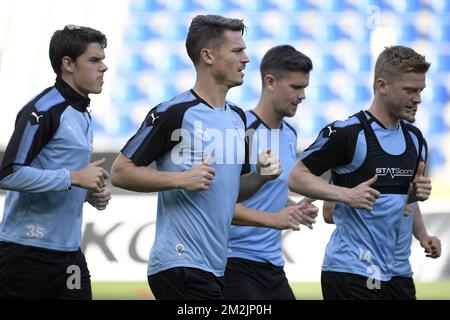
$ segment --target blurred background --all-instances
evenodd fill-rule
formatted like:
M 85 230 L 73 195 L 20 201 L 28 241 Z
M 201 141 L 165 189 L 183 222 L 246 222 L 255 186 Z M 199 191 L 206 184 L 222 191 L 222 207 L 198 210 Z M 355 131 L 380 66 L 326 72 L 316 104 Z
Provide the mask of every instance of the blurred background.
M 314 141 L 319 130 L 328 123 L 337 119 L 343 120 L 353 113 L 369 107 L 372 97 L 373 61 L 385 46 L 399 44 L 412 47 L 432 63 L 417 117 L 417 124 L 429 143 L 429 173 L 433 182 L 432 198 L 422 205 L 429 233 L 438 235 L 443 242 L 443 256 L 434 262 L 426 259 L 416 242 L 411 257 L 416 280 L 420 282 L 439 282 L 444 285 L 444 299 L 450 297 L 450 261 L 446 245 L 450 240 L 450 0 L 212 0 L 76 0 L 0 0 L 0 91 L 2 100 L 0 122 L 0 159 L 12 133 L 16 114 L 27 101 L 55 81 L 48 57 L 48 45 L 53 32 L 69 24 L 86 25 L 102 31 L 108 38 L 105 63 L 110 67 L 105 76 L 104 91 L 99 95 L 90 95 L 94 125 L 94 144 L 96 157 L 106 157 L 110 166 L 116 154 L 137 129 L 149 110 L 158 103 L 192 87 L 195 79 L 194 69 L 186 53 L 184 43 L 190 21 L 197 14 L 216 14 L 243 19 L 249 29 L 244 37 L 251 62 L 247 66 L 243 85 L 230 90 L 228 99 L 245 109 L 254 108 L 260 93 L 259 63 L 266 50 L 275 45 L 289 43 L 312 58 L 314 66 L 304 100 L 291 122 L 299 132 L 299 152 Z M 152 223 L 155 217 L 156 197 L 128 193 L 114 189 L 115 197 L 99 222 L 98 214 L 87 208 L 84 245 L 94 281 L 121 281 L 144 280 L 138 286 L 139 293 L 131 298 L 148 297 L 149 293 L 145 283 L 145 260 L 153 239 Z M 333 228 L 319 222 L 313 232 L 305 230 L 295 235 L 286 234 L 287 276 L 294 281 L 310 282 L 317 290 L 324 247 Z M 143 253 L 130 254 L 133 239 Z M 146 236 L 135 240 L 131 228 Z M 126 262 L 135 269 L 123 269 Z M 126 298 L 120 289 L 117 298 Z M 122 253 L 113 252 L 122 246 Z M 141 232 L 145 226 L 152 230 Z

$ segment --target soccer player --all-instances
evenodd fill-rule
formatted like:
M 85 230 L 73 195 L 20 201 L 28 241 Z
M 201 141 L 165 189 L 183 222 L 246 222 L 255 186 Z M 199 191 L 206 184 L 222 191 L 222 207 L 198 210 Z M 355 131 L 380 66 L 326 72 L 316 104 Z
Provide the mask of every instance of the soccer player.
M 333 217 L 336 227 L 327 246 L 322 269 L 322 288 L 324 299 L 383 299 L 387 297 L 384 287 L 390 277 L 394 254 L 394 250 L 402 216 L 408 203 L 426 200 L 431 192 L 431 180 L 423 176 L 424 164 L 421 160 L 421 152 L 424 142 L 421 132 L 413 125 L 401 120 L 416 112 L 421 100 L 420 95 L 425 86 L 425 75 L 430 65 L 423 57 L 410 48 L 402 46 L 394 46 L 385 49 L 377 58 L 374 75 L 374 99 L 369 109 L 361 111 L 344 121 L 336 121 L 321 130 L 315 142 L 304 151 L 289 177 L 289 188 L 293 191 L 315 199 L 337 201 Z M 319 175 L 331 168 L 333 185 L 322 179 Z
M 111 175 L 113 184 L 119 187 L 140 192 L 159 192 L 155 240 L 150 253 L 148 268 L 148 282 L 156 299 L 223 299 L 223 278 L 227 255 L 227 246 L 233 213 L 236 202 L 246 199 L 259 189 L 266 181 L 276 178 L 282 170 L 276 157 L 268 150 L 261 155 L 254 171 L 250 173 L 247 161 L 245 132 L 246 128 L 245 112 L 225 99 L 228 89 L 243 84 L 244 68 L 249 61 L 242 36 L 245 26 L 242 20 L 213 15 L 198 15 L 192 19 L 186 41 L 186 48 L 196 70 L 196 82 L 192 89 L 158 105 L 149 112 L 141 127 L 122 149 L 113 166 Z M 156 161 L 156 169 L 146 167 Z
M 103 182 L 110 176 L 101 166 L 105 159 L 91 162 L 92 150 L 92 134 L 91 117 L 88 110 L 90 93 L 98 94 L 102 91 L 103 77 L 108 68 L 103 61 L 105 57 L 104 50 L 107 44 L 106 37 L 99 31 L 86 27 L 68 25 L 62 30 L 56 30 L 50 42 L 49 54 L 52 67 L 57 76 L 55 85 L 44 90 L 24 106 L 18 113 L 13 134 L 6 149 L 0 171 L 0 187 L 7 190 L 3 220 L 0 226 L 0 299 L 92 299 L 89 271 L 83 254 L 80 249 L 83 203 L 87 201 L 99 210 L 105 209 L 110 198 L 110 191 Z
M 412 235 L 416 238 L 424 249 L 427 257 L 435 259 L 441 256 L 441 242 L 438 237 L 428 235 L 422 216 L 420 209 L 418 202 L 407 205 L 404 216 L 401 219 L 401 223 L 395 247 L 394 262 L 391 273 L 391 278 L 387 283 L 386 287 L 387 299 L 398 300 L 416 300 L 416 292 L 411 265 L 409 259 L 411 252 Z M 331 201 L 324 201 L 323 206 L 323 216 L 326 223 L 333 224 L 333 214 L 335 203 Z
M 246 113 L 251 150 L 251 155 L 257 155 L 255 151 L 269 148 L 278 150 L 283 172 L 278 178 L 267 183 L 252 197 L 236 206 L 232 223 L 241 226 L 232 226 L 228 248 L 228 259 L 225 274 L 224 294 L 227 299 L 244 300 L 294 300 L 295 297 L 290 287 L 283 268 L 284 262 L 282 255 L 282 229 L 299 230 L 299 224 L 303 224 L 311 228 L 319 209 L 308 199 L 303 200 L 298 204 L 289 199 L 287 181 L 289 173 L 297 159 L 297 133 L 283 118 L 294 116 L 298 106 L 305 97 L 305 89 L 309 83 L 309 76 L 312 66 L 311 59 L 288 44 L 271 48 L 264 56 L 260 65 L 262 84 L 262 94 L 256 107 Z

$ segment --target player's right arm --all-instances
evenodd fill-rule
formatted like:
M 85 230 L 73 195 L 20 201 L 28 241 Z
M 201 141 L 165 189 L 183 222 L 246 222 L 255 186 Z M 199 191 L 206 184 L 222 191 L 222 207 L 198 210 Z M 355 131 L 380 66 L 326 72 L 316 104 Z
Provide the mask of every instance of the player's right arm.
M 172 137 L 172 133 L 176 130 L 180 128 L 184 117 L 183 108 L 161 108 L 155 107 L 148 114 L 137 133 L 128 141 L 117 157 L 111 169 L 111 180 L 113 185 L 125 189 L 138 192 L 155 192 L 181 188 L 190 191 L 203 191 L 208 190 L 215 174 L 215 169 L 209 166 L 211 159 L 209 158 L 204 159 L 202 163 L 195 165 L 182 172 L 168 171 L 160 171 L 148 166 L 162 157 L 172 150 L 181 140 L 181 138 L 176 139 Z
M 125 189 L 138 192 L 156 192 L 180 188 L 189 191 L 204 191 L 208 190 L 213 178 L 215 174 L 215 170 L 210 166 L 206 159 L 200 164 L 192 167 L 188 170 L 181 172 L 159 171 L 150 167 L 136 165 L 133 161 L 120 152 L 112 166 L 111 175 L 112 185 Z
M 330 184 L 319 176 L 314 175 L 303 163 L 301 160 L 298 160 L 289 177 L 288 183 L 290 191 L 298 193 L 310 198 L 332 201 L 338 201 L 343 202 L 354 208 L 359 208 L 371 211 L 373 208 L 373 204 L 380 194 L 378 191 L 370 187 L 377 179 L 377 175 L 353 188 L 342 187 Z
M 291 204 L 277 212 L 265 212 L 250 208 L 240 203 L 236 205 L 232 222 L 233 225 L 256 226 L 268 227 L 280 230 L 289 229 L 296 230 L 300 230 L 300 224 L 306 225 L 308 228 L 312 229 L 312 224 L 314 224 L 318 209 L 312 202 L 314 200 L 307 199 L 297 203 Z
M 67 105 L 60 104 L 55 107 L 51 107 L 42 111 L 36 109 L 34 104 L 30 103 L 21 110 L 17 116 L 14 131 L 6 149 L 0 169 L 0 188 L 8 190 L 31 192 L 68 191 L 73 185 L 96 191 L 100 190 L 104 184 L 104 179 L 108 179 L 109 175 L 104 169 L 100 167 L 101 163 L 95 162 L 78 171 L 71 171 L 67 168 L 48 169 L 44 169 L 31 166 L 33 161 L 39 153 L 53 137 L 60 124 L 60 118 Z
M 343 187 L 330 184 L 319 176 L 328 170 L 340 167 L 350 164 L 354 155 L 356 140 L 351 138 L 355 136 L 355 128 L 358 129 L 356 125 L 345 127 L 338 126 L 334 123 L 322 129 L 314 143 L 304 151 L 289 175 L 288 181 L 289 189 L 292 191 L 313 199 L 344 202 L 351 207 L 372 210 L 374 201 L 379 197 L 379 192 L 369 186 L 377 180 L 376 176 L 352 188 Z

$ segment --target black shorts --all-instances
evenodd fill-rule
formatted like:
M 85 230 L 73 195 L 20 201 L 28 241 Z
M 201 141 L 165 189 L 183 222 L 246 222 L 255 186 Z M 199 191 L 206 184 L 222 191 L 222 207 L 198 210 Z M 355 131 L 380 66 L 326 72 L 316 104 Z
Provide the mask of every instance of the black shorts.
M 0 299 L 83 299 L 87 300 L 92 299 L 92 295 L 89 271 L 83 254 L 80 250 L 73 252 L 67 252 L 52 250 L 0 241 Z
M 387 291 L 388 299 L 393 300 L 416 300 L 416 291 L 414 282 L 412 277 L 405 277 L 395 276 L 390 279 L 387 283 Z
M 227 264 L 225 272 L 225 280 L 224 295 L 226 299 L 231 300 L 295 300 L 295 297 L 286 277 L 283 267 L 275 266 L 269 263 L 265 263 L 239 258 L 229 258 Z
M 383 300 L 387 299 L 387 282 L 374 280 L 361 275 L 342 272 L 322 271 L 321 278 L 321 283 L 323 298 L 325 300 Z
M 148 283 L 153 294 L 157 300 L 223 300 L 223 277 L 217 277 L 211 273 L 197 268 L 181 267 L 176 267 L 170 269 L 164 270 L 158 273 L 148 276 Z

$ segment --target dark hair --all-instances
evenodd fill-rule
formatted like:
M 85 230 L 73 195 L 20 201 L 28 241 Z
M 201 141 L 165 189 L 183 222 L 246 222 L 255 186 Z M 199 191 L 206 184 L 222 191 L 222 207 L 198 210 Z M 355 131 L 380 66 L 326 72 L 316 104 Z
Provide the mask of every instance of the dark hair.
M 263 81 L 266 74 L 271 74 L 278 78 L 282 78 L 286 72 L 298 72 L 309 73 L 313 67 L 312 62 L 310 58 L 304 54 L 298 51 L 290 45 L 279 45 L 281 46 L 276 46 L 267 51 L 262 60 L 260 66 L 260 72 Z
M 374 77 L 374 89 L 378 78 L 383 78 L 389 81 L 393 81 L 397 77 L 409 72 L 419 73 L 423 74 L 427 72 L 431 64 L 425 60 L 424 56 L 419 54 L 411 48 L 397 45 L 398 46 L 385 47 L 384 51 L 378 56 L 375 66 Z
M 81 55 L 83 54 L 90 43 L 98 43 L 105 49 L 107 45 L 107 40 L 105 35 L 94 29 L 87 27 L 72 25 L 68 25 L 63 28 L 65 29 L 55 31 L 51 39 L 49 49 L 49 55 L 52 67 L 57 76 L 61 74 L 62 57 L 69 56 L 74 61 Z
M 186 40 L 186 47 L 188 55 L 196 67 L 200 59 L 200 53 L 201 49 L 208 47 L 216 48 L 220 45 L 223 39 L 224 30 L 239 31 L 243 34 L 246 27 L 242 21 L 244 20 L 227 18 L 217 15 L 197 15 L 191 22 Z

